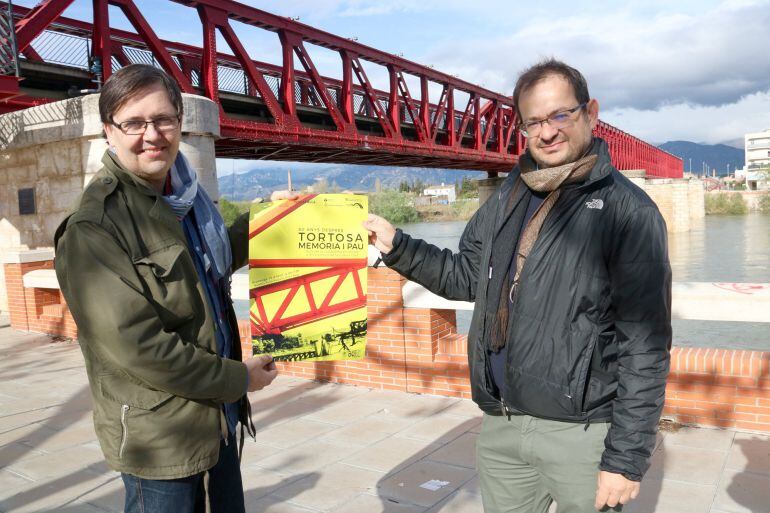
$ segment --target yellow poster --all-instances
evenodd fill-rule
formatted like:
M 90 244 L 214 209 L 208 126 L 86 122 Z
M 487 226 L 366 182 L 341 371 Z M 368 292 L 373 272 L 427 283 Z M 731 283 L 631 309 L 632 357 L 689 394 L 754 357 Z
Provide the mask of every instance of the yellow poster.
M 367 233 L 361 224 L 367 217 L 368 205 L 366 196 L 345 194 L 309 194 L 292 201 L 287 200 L 252 205 L 249 226 L 249 262 L 250 318 L 253 354 L 270 353 L 277 361 L 361 359 L 364 355 L 366 337 Z

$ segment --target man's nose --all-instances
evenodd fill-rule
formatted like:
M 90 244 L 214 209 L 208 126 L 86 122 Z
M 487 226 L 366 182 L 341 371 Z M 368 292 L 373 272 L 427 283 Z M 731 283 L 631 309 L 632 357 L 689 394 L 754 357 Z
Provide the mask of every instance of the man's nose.
M 541 123 L 540 140 L 550 140 L 554 138 L 558 133 L 558 129 L 553 128 L 548 121 L 544 121 Z
M 144 132 L 143 137 L 146 140 L 156 140 L 163 137 L 161 132 L 157 130 L 154 123 L 148 123 Z

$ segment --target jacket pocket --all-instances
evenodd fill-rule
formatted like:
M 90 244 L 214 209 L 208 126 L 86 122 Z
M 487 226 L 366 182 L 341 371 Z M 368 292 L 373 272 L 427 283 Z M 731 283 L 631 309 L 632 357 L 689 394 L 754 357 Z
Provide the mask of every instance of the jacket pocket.
M 195 316 L 196 312 L 204 312 L 205 308 L 195 285 L 197 281 L 197 275 L 193 265 L 186 252 L 186 248 L 180 244 L 174 244 L 151 252 L 145 256 L 134 260 L 135 266 L 146 286 L 146 292 L 150 300 L 155 306 L 165 326 L 174 326 Z
M 99 393 L 105 400 L 103 404 L 113 422 L 117 418 L 119 422 L 112 423 L 113 429 L 118 429 L 118 432 L 113 431 L 115 437 L 109 443 L 118 459 L 123 461 L 135 459 L 131 448 L 133 440 L 140 447 L 146 440 L 146 420 L 157 415 L 156 411 L 173 398 L 173 394 L 148 388 L 129 381 L 122 377 L 114 374 L 105 373 L 98 376 Z
M 596 337 L 592 336 L 590 341 L 581 355 L 577 369 L 572 381 L 571 388 L 571 395 L 574 400 L 574 414 L 580 416 L 585 416 L 587 409 L 585 403 L 585 399 L 587 395 L 588 384 L 590 367 L 593 355 L 596 345 Z
M 589 412 L 611 401 L 616 397 L 618 384 L 616 379 L 612 376 L 600 371 L 594 370 L 593 371 L 588 384 L 583 402 L 583 411 Z
M 125 405 L 144 410 L 154 410 L 173 397 L 173 394 L 145 387 L 134 383 L 114 374 L 102 374 L 98 377 L 100 392 L 103 397 L 118 404 Z

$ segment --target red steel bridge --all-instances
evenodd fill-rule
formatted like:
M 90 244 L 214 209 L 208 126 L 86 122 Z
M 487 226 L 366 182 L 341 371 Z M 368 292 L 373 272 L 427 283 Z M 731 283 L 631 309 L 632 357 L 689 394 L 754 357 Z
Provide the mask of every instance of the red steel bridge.
M 92 0 L 93 23 L 67 18 L 61 14 L 75 0 L 44 0 L 31 9 L 0 1 L 0 114 L 66 98 L 83 89 L 96 89 L 118 68 L 138 61 L 159 66 L 175 78 L 184 92 L 206 96 L 220 106 L 221 139 L 216 142 L 217 157 L 469 169 L 505 173 L 515 164 L 527 141 L 519 133 L 512 99 L 437 70 L 286 18 L 229 0 L 156 0 L 155 4 L 174 2 L 197 12 L 203 43 L 203 48 L 159 38 L 133 0 Z M 602 121 L 595 132 L 609 143 L 614 165 L 620 169 L 645 169 L 651 177 L 682 177 L 682 160 Z M 243 30 L 269 31 L 281 46 L 274 64 L 253 60 L 233 27 Z M 321 76 L 311 56 L 318 48 L 333 52 L 339 60 L 339 77 Z M 135 32 L 111 28 L 109 5 L 119 9 L 134 28 Z M 381 90 L 373 86 L 375 75 L 389 85 Z M 217 48 L 217 31 L 223 38 L 228 48 Z

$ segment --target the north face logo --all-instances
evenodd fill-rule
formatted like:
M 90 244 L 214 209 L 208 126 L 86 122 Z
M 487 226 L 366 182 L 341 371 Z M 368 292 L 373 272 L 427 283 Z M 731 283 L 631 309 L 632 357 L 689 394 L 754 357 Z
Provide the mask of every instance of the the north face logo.
M 587 202 L 586 203 L 586 207 L 590 209 L 602 209 L 604 204 L 602 199 L 593 199 Z

